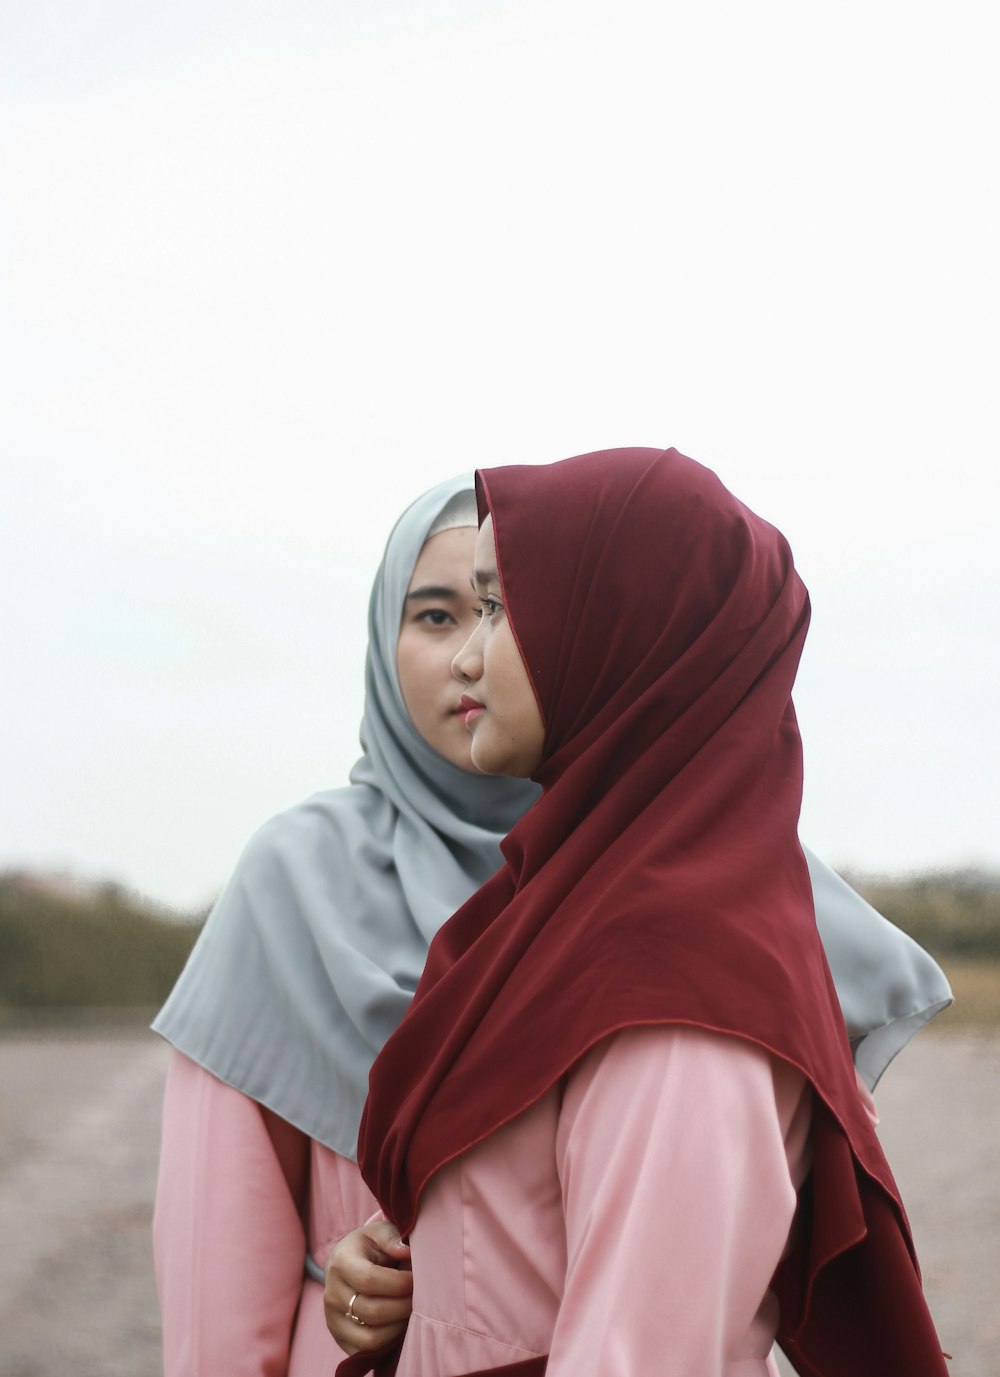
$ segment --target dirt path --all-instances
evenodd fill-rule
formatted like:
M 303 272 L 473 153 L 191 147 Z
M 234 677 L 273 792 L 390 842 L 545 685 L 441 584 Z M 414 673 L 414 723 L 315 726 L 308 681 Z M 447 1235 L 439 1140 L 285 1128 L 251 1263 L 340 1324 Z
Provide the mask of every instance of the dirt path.
M 9 1377 L 154 1377 L 160 1373 L 158 1320 L 149 1239 L 165 1049 L 151 1034 L 77 1039 L 4 1037 L 0 1042 L 0 1371 Z M 998 1377 L 1000 1371 L 1000 1040 L 998 1036 L 924 1034 L 888 1074 L 878 1092 L 882 1136 L 908 1206 L 922 1259 L 928 1295 L 946 1348 L 953 1352 L 952 1377 Z
M 0 1372 L 7 1377 L 152 1377 L 160 1371 L 158 1313 L 150 1259 L 149 1231 L 158 1147 L 158 1127 L 166 1053 L 160 1041 L 150 1035 L 108 1038 L 0 1040 L 0 1269 Z
M 880 1135 L 911 1218 L 926 1289 L 945 1349 L 954 1355 L 953 1377 L 999 1377 L 1000 1369 L 1000 1037 L 925 1035 L 895 1069 L 890 1068 L 877 1094 L 882 1123 Z

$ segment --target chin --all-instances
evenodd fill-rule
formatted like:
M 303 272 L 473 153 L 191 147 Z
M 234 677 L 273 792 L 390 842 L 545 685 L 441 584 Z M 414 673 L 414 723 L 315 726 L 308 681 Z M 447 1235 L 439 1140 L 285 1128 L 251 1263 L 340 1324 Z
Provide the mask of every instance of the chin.
M 479 772 L 488 775 L 530 779 L 541 762 L 539 757 L 528 758 L 523 754 L 519 756 L 506 752 L 478 750 L 473 742 L 472 765 Z
M 508 756 L 500 756 L 497 752 L 492 753 L 488 750 L 477 750 L 474 741 L 471 756 L 471 763 L 473 768 L 481 774 L 518 777 L 522 771 L 512 767 L 513 763 Z

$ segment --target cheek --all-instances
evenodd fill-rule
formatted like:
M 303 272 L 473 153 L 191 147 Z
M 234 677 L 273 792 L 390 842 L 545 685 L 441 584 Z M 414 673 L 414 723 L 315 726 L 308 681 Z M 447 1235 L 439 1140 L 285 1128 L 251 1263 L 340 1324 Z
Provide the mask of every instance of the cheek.
M 404 699 L 408 707 L 423 702 L 430 704 L 438 701 L 442 693 L 455 685 L 451 662 L 465 643 L 466 637 L 464 631 L 457 628 L 449 634 L 442 632 L 431 635 L 425 634 L 408 637 L 401 635 L 397 650 L 397 672 Z
M 411 714 L 427 696 L 427 684 L 432 670 L 428 664 L 427 647 L 422 645 L 418 637 L 402 634 L 398 643 L 396 660 L 397 674 L 404 702 Z
M 504 689 L 505 716 L 510 724 L 518 733 L 533 737 L 541 727 L 541 718 L 534 693 L 509 626 L 505 628 L 503 643 L 497 648 L 500 652 L 498 670 Z
M 401 633 L 397 646 L 396 659 L 397 677 L 405 690 L 413 676 L 413 671 L 412 667 L 413 657 L 410 641 L 405 633 Z

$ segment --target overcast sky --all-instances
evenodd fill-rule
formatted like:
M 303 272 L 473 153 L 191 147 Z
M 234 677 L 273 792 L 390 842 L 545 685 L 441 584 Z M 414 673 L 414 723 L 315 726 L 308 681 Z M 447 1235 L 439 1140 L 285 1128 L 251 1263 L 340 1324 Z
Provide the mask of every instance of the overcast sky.
M 648 3 L 644 0 L 230 0 L 38 0 L 0 5 L 0 867 L 27 864 L 115 878 L 176 906 L 200 905 L 217 890 L 250 832 L 273 812 L 344 777 L 357 752 L 366 592 L 390 524 L 406 502 L 439 478 L 481 464 L 543 462 L 614 444 L 678 445 L 788 534 L 815 608 L 797 696 L 808 764 L 803 834 L 831 863 L 883 870 L 1000 862 L 997 707 L 1000 701 L 998 148 L 1000 101 L 986 3 Z

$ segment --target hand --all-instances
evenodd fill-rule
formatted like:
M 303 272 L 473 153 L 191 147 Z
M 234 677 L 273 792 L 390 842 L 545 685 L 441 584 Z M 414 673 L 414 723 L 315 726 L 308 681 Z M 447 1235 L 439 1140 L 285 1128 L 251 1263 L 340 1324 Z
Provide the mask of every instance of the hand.
M 398 1231 L 390 1221 L 380 1220 L 350 1232 L 336 1244 L 327 1261 L 324 1303 L 327 1326 L 336 1341 L 347 1354 L 373 1351 L 395 1339 L 404 1332 L 411 1310 L 412 1278 L 409 1247 L 401 1241 Z M 357 1319 L 347 1316 L 349 1306 Z

